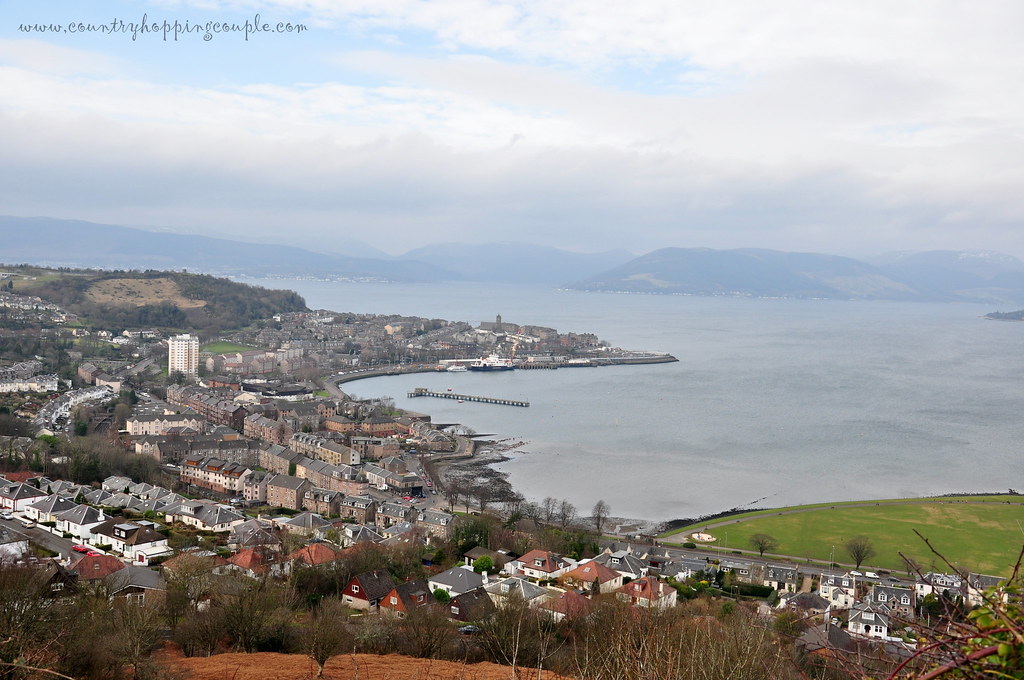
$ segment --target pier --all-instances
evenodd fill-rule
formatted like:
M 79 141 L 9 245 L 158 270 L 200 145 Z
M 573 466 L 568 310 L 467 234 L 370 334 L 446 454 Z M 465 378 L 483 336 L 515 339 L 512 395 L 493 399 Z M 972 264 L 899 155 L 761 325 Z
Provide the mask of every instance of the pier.
M 468 402 L 486 403 L 511 406 L 524 407 L 529 407 L 529 402 L 517 400 L 470 395 L 459 394 L 451 392 L 438 392 L 432 391 L 427 388 L 417 387 L 413 391 L 408 393 L 407 397 L 431 397 L 453 399 Z

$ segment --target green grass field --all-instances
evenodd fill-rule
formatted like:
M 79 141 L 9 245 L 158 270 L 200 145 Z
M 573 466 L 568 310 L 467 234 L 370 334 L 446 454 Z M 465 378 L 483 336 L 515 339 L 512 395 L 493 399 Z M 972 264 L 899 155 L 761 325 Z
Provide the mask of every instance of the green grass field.
M 937 550 L 959 569 L 997 575 L 1009 575 L 1024 542 L 1024 498 L 1011 496 L 883 501 L 864 507 L 840 503 L 809 506 L 807 511 L 784 515 L 777 514 L 787 508 L 727 517 L 728 524 L 709 529 L 719 539 L 714 545 L 720 548 L 751 550 L 750 536 L 757 533 L 769 534 L 779 541 L 773 553 L 827 562 L 834 547 L 835 561 L 842 563 L 852 562 L 843 545 L 853 536 L 864 535 L 871 539 L 877 554 L 868 560 L 866 568 L 906 570 L 900 552 L 913 558 L 926 569 L 946 568 L 915 533 L 915 529 L 928 539 Z M 701 529 L 703 524 L 674 531 L 667 541 L 682 542 L 689 533 Z
M 238 344 L 224 341 L 217 341 L 208 344 L 201 347 L 201 351 L 216 354 L 246 351 L 250 351 L 258 348 Z

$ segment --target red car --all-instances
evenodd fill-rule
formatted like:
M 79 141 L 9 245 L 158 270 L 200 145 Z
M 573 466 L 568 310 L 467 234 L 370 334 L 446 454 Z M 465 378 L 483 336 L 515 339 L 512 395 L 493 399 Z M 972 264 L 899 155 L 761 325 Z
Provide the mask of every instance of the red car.
M 100 556 L 103 554 L 102 553 L 94 551 L 89 551 L 86 556 L 95 557 Z
M 71 547 L 73 551 L 81 553 L 87 553 L 91 551 L 88 547 L 80 545 L 75 545 Z

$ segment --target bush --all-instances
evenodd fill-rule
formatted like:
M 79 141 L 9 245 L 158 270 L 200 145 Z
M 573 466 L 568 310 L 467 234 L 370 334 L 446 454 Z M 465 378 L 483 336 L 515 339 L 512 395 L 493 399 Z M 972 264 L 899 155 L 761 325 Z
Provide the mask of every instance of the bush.
M 693 542 L 689 541 L 682 543 L 682 547 L 688 549 L 696 549 L 697 545 Z

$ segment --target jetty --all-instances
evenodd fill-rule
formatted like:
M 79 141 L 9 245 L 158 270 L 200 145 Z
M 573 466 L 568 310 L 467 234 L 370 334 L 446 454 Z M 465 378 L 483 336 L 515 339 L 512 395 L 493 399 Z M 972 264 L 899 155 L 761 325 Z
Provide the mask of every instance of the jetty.
M 458 400 L 468 402 L 486 403 L 511 406 L 524 407 L 529 407 L 530 403 L 526 401 L 471 395 L 467 395 L 450 392 L 437 392 L 421 387 L 417 387 L 406 395 L 411 398 L 416 397 L 432 397 Z

